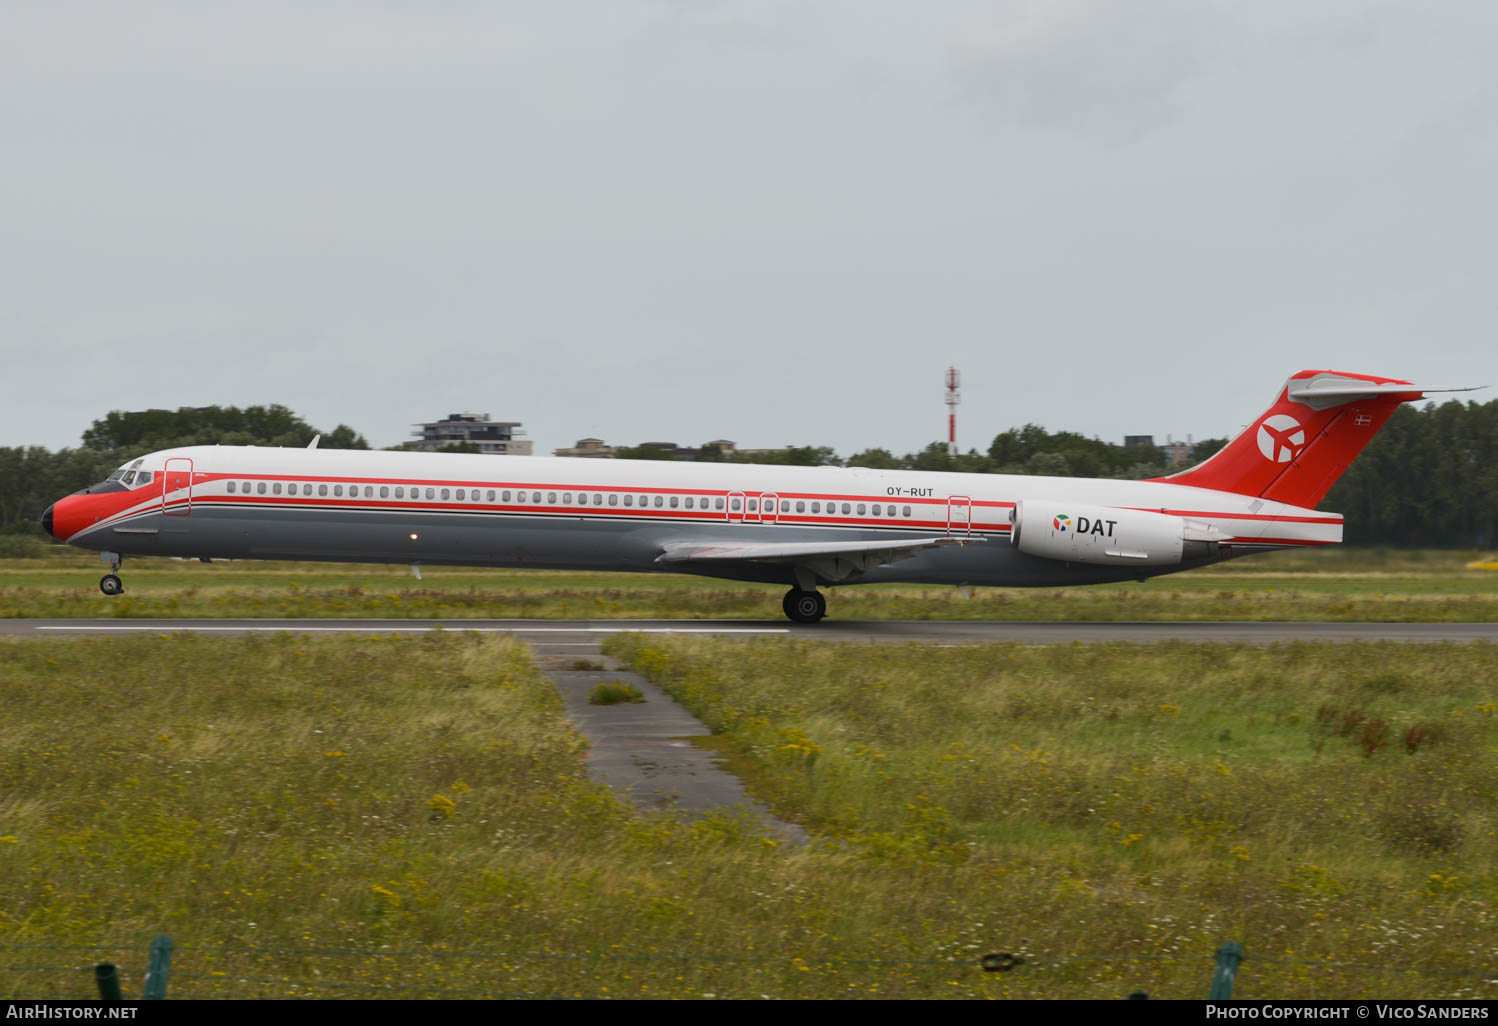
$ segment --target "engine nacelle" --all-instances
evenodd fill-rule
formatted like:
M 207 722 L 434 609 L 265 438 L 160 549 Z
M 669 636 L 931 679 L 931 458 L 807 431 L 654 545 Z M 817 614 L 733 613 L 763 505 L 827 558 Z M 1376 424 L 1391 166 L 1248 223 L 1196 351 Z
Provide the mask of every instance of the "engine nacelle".
M 1027 500 L 1015 504 L 1010 540 L 1021 552 L 1044 558 L 1081 563 L 1111 565 L 1157 566 L 1217 558 L 1219 542 L 1231 537 L 1206 524 L 1156 512 Z

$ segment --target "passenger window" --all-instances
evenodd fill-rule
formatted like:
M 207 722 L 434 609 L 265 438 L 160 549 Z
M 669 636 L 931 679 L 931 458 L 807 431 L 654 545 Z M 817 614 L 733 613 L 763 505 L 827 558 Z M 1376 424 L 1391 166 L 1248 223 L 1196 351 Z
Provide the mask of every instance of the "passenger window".
M 861 503 L 857 505 L 857 515 L 861 516 L 865 515 L 866 509 L 865 504 Z
M 813 501 L 811 504 L 811 511 L 814 515 L 821 512 L 821 505 L 819 501 Z
M 758 509 L 758 500 L 752 498 L 747 501 L 747 509 L 751 512 L 756 512 Z
M 684 503 L 685 508 L 690 509 L 694 508 L 694 498 L 690 496 L 685 498 Z
M 265 494 L 267 491 L 267 485 L 264 481 L 257 483 L 257 492 L 260 494 Z
M 873 504 L 872 511 L 873 515 L 877 517 L 882 516 L 882 508 L 880 504 Z
M 789 500 L 781 500 L 780 507 L 780 512 L 785 513 L 789 513 L 791 505 Z
M 444 501 L 450 499 L 450 490 L 446 488 L 442 488 L 440 491 L 440 499 Z
M 639 498 L 639 504 L 642 508 L 649 505 L 649 497 L 642 494 Z
M 799 500 L 796 503 L 796 513 L 804 513 L 806 510 L 806 502 Z
M 903 516 L 909 518 L 912 514 L 912 510 L 910 506 L 907 505 L 903 507 Z
M 328 495 L 328 486 L 325 484 L 318 484 L 318 492 L 319 496 L 324 496 Z
M 531 501 L 535 504 L 540 504 L 542 501 L 542 493 L 538 492 L 532 492 L 532 497 Z
M 556 504 L 557 500 L 557 494 L 554 492 L 548 492 L 547 495 L 547 504 Z
M 397 486 L 395 489 L 395 496 L 397 499 L 404 498 L 404 488 L 401 486 Z
M 593 505 L 602 505 L 604 501 L 603 496 L 595 493 L 593 497 Z
M 717 510 L 723 510 L 725 506 L 724 499 L 721 497 L 717 497 L 714 501 L 714 508 Z
M 845 502 L 841 506 L 841 512 L 845 515 L 851 514 L 852 510 L 850 504 Z
M 341 484 L 333 486 L 333 493 L 335 497 L 342 497 L 345 488 Z
M 490 503 L 494 503 L 496 500 L 496 494 L 495 490 L 487 490 L 487 501 Z
M 741 498 L 733 498 L 731 501 L 731 509 L 738 512 L 741 508 Z
M 251 483 L 247 481 L 241 483 L 241 489 L 244 494 L 250 494 L 251 490 Z
M 608 504 L 611 506 L 618 506 L 619 496 L 615 493 L 611 493 L 608 498 Z
M 572 504 L 572 493 L 567 492 L 562 494 L 562 500 L 564 504 Z
M 456 491 L 455 498 L 459 501 L 465 501 L 466 491 L 465 489 L 457 489 Z
M 626 507 L 633 506 L 634 502 L 634 495 L 625 495 L 623 498 L 623 502 Z
M 228 484 L 227 489 L 230 494 L 234 494 L 236 491 L 236 482 L 230 481 Z
M 662 508 L 664 504 L 664 497 L 658 494 L 654 496 L 654 504 L 656 508 Z
M 503 490 L 500 497 L 502 502 L 508 503 L 511 501 L 512 497 L 511 491 L 507 490 Z
M 677 496 L 673 495 L 669 497 L 669 506 L 672 508 L 678 508 L 679 500 Z M 659 501 L 656 502 L 659 506 Z

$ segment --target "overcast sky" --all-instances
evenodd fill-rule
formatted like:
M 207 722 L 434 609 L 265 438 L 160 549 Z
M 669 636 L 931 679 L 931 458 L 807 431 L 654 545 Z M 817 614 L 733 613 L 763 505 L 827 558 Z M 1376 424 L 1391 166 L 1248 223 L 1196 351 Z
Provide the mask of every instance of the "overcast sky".
M 412 424 L 467 410 L 524 422 L 539 455 L 588 435 L 622 443 L 730 438 L 747 447 L 808 444 L 911 451 L 946 435 L 941 376 L 950 362 L 964 374 L 958 443 L 984 449 L 999 430 L 1028 422 L 1105 437 L 1232 434 L 1261 411 L 1290 372 L 1308 367 L 1388 374 L 1431 385 L 1498 384 L 1498 82 L 1498 5 L 1488 2 L 1097 2 L 614 0 L 603 2 L 0 3 L 0 444 L 75 445 L 88 423 L 112 409 L 283 403 L 323 429 L 347 422 L 379 447 L 409 438 Z

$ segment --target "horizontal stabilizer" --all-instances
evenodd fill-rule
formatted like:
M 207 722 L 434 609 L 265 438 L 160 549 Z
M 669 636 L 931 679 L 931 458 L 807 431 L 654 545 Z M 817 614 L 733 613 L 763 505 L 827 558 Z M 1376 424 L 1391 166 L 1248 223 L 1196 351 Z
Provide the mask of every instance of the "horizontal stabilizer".
M 1402 383 L 1388 383 L 1378 384 L 1334 378 L 1323 378 L 1311 381 L 1292 381 L 1287 388 L 1287 395 L 1290 401 L 1304 404 L 1319 409 L 1357 399 L 1401 395 L 1411 399 L 1419 398 L 1431 393 L 1463 392 L 1477 390 L 1487 386 L 1449 387 L 1434 388 Z

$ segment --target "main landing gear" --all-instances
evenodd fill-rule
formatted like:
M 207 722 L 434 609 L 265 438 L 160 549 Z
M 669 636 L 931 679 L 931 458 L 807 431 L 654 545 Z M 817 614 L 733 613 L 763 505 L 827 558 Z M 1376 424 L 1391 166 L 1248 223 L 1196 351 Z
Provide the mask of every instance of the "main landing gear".
M 117 573 L 120 563 L 117 555 L 110 563 L 110 572 L 100 579 L 99 586 L 102 593 L 107 596 L 115 596 L 123 593 L 124 589 L 123 584 Z
M 787 592 L 782 602 L 783 610 L 788 618 L 797 623 L 817 623 L 826 615 L 826 599 L 822 594 L 814 590 L 805 590 L 794 588 Z

